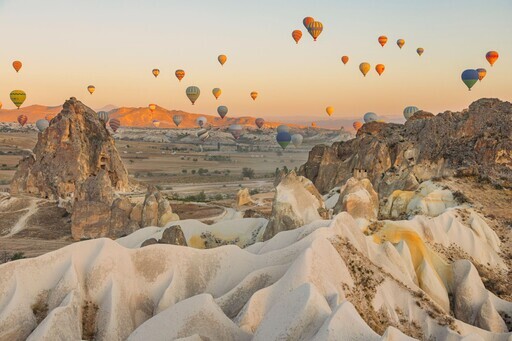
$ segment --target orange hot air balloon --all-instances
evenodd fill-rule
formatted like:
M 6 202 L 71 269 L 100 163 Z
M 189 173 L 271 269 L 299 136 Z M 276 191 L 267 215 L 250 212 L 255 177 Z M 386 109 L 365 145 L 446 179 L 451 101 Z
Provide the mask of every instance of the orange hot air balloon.
M 17 73 L 18 71 L 19 73 L 19 69 L 20 70 L 22 66 L 22 62 L 17 60 L 12 63 L 13 67 Z
M 353 123 L 353 127 L 357 132 L 363 125 L 363 123 L 358 121 L 356 121 Z
M 383 64 L 377 64 L 375 68 L 375 69 L 379 75 L 379 76 L 383 73 L 385 69 L 385 65 Z
M 88 92 L 92 95 L 95 90 L 95 86 L 91 85 L 90 84 L 87 88 Z
M 499 57 L 499 56 L 498 52 L 494 51 L 489 51 L 488 53 L 487 51 L 486 58 L 487 60 L 491 66 L 492 67 Z
M 332 106 L 328 106 L 327 108 L 326 106 L 326 112 L 330 117 L 334 112 L 334 108 Z
M 366 75 L 369 71 L 371 67 L 369 63 L 365 62 L 364 62 L 360 64 L 359 68 L 361 72 L 364 75 L 362 76 L 366 76 Z
M 292 33 L 292 36 L 296 43 L 297 45 L 300 40 L 302 36 L 302 31 L 298 30 L 294 30 Z
M 185 74 L 185 71 L 180 69 L 179 69 L 175 71 L 175 75 L 180 82 L 182 82 L 180 81 L 184 78 Z
M 312 122 L 311 125 L 311 127 L 315 128 L 316 126 L 317 128 L 317 124 L 314 122 Z
M 378 41 L 382 47 L 384 47 L 388 40 L 389 39 L 385 36 L 380 36 L 378 39 Z
M 156 109 L 156 104 L 149 104 L 148 107 L 152 114 Z
M 318 36 L 322 33 L 323 29 L 323 25 L 322 23 L 318 21 L 314 21 L 308 25 L 308 31 L 315 41 L 317 41 Z
M 304 25 L 307 30 L 308 28 L 308 26 L 315 21 L 314 18 L 310 17 L 305 17 L 303 20 L 303 25 Z
M 224 64 L 227 60 L 227 56 L 225 55 L 219 55 L 218 58 L 219 63 L 222 65 L 224 65 Z
M 154 69 L 153 68 L 152 73 L 156 79 L 156 76 L 157 78 L 160 72 L 160 70 L 158 69 Z
M 398 39 L 397 42 L 398 47 L 401 49 L 405 44 L 405 40 L 403 39 Z
M 256 99 L 258 96 L 258 92 L 254 91 L 250 93 L 250 95 L 253 100 L 257 100 Z
M 19 115 L 17 118 L 18 123 L 23 127 L 26 123 L 28 120 L 27 116 L 25 115 Z
M 478 76 L 479 80 L 480 81 L 485 78 L 486 74 L 486 69 L 482 68 L 479 68 L 475 70 L 478 72 Z
M 1 109 L 3 104 L 2 103 L 1 101 L 0 103 L 0 109 Z
M 345 55 L 346 56 L 342 56 L 341 61 L 344 63 L 342 64 L 347 64 L 348 60 L 349 62 L 349 57 Z

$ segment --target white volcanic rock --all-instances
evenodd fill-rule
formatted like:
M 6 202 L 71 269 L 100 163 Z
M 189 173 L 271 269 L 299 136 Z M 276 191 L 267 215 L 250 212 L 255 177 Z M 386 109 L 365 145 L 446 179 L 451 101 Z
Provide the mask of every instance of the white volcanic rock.
M 367 178 L 359 179 L 351 177 L 340 190 L 339 200 L 334 207 L 334 213 L 347 212 L 356 219 L 360 218 L 368 220 L 375 220 L 377 217 L 379 206 L 379 200 L 378 195 L 374 190 L 370 181 Z

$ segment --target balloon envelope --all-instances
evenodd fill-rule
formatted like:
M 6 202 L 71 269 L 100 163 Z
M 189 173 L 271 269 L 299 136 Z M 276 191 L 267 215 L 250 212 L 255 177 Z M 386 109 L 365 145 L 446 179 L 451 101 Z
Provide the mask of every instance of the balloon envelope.
M 359 67 L 360 70 L 363 75 L 363 76 L 367 76 L 366 75 L 369 71 L 371 67 L 369 63 L 365 62 L 364 62 L 360 64 Z
M 413 106 L 407 106 L 403 111 L 404 118 L 407 120 L 415 113 L 420 110 L 417 107 Z
M 219 106 L 217 109 L 218 114 L 222 119 L 226 116 L 228 112 L 228 108 L 225 106 Z
M 175 75 L 180 82 L 184 77 L 185 75 L 185 71 L 180 69 L 179 69 L 175 71 Z
M 291 136 L 291 140 L 292 144 L 296 147 L 298 147 L 302 144 L 303 140 L 303 136 L 300 134 L 295 134 Z
M 307 30 L 308 28 L 308 26 L 315 21 L 314 18 L 310 17 L 305 17 L 303 20 L 303 25 L 304 25 Z
M 480 81 L 485 78 L 487 71 L 486 73 L 486 69 L 482 68 L 480 68 L 476 70 L 478 72 L 479 76 L 479 81 Z
M 424 52 L 424 49 L 420 47 L 421 48 L 417 48 L 417 53 L 420 57 Z
M 120 123 L 119 119 L 115 118 L 113 118 L 109 121 L 109 125 L 114 132 L 114 133 L 117 132 L 118 128 L 120 127 Z
M 382 47 L 384 47 L 388 40 L 389 39 L 385 36 L 380 36 L 378 39 L 378 41 Z
M 222 93 L 222 90 L 219 88 L 214 88 L 212 91 L 212 93 L 216 99 L 218 99 Z
M 243 127 L 240 125 L 233 124 L 235 125 L 230 125 L 229 130 L 229 131 L 236 140 L 237 140 L 242 136 L 243 132 Z
M 14 61 L 12 65 L 16 72 L 20 72 L 18 71 L 20 70 L 22 66 L 22 62 L 17 60 L 15 61 Z
M 207 123 L 207 119 L 204 117 L 200 117 L 196 120 L 196 124 L 200 127 L 202 127 Z
M 173 117 L 173 121 L 177 127 L 179 126 L 183 119 L 183 116 L 179 115 L 174 115 Z
M 152 71 L 152 75 L 153 74 L 155 78 L 159 75 L 160 71 L 159 69 L 153 69 Z
M 156 109 L 156 104 L 149 104 L 148 107 L 152 114 Z
M 95 86 L 91 85 L 90 84 L 87 88 L 87 89 L 90 94 L 94 94 L 93 93 L 95 90 Z
M 385 69 L 385 65 L 383 64 L 377 64 L 375 68 L 376 72 L 380 75 L 379 76 L 383 73 Z
M 11 90 L 10 97 L 11 100 L 15 105 L 19 110 L 20 107 L 24 102 L 26 98 L 26 93 L 22 90 L 13 90 L 12 92 Z
M 369 112 L 365 114 L 363 118 L 365 123 L 376 121 L 378 120 L 378 115 L 372 112 Z
M 288 146 L 291 141 L 292 138 L 289 132 L 283 131 L 280 132 L 279 131 L 276 137 L 276 140 L 280 146 L 284 149 Z
M 255 123 L 258 128 L 262 128 L 264 124 L 264 122 L 265 122 L 263 118 L 257 118 L 255 121 Z
M 359 121 L 355 121 L 353 124 L 353 128 L 357 131 L 363 126 L 363 123 Z
M 332 106 L 328 106 L 327 108 L 326 106 L 326 112 L 330 117 L 334 112 L 334 108 Z
M 27 116 L 25 115 L 19 115 L 17 118 L 18 123 L 23 127 L 26 123 L 28 120 Z
M 468 88 L 469 92 L 471 89 L 479 79 L 479 74 L 477 70 L 472 69 L 468 69 L 462 72 L 461 78 L 464 83 Z
M 161 122 L 155 119 L 153 120 L 152 121 L 152 125 L 157 128 L 159 127 Z
M 105 124 L 107 123 L 109 119 L 109 115 L 108 112 L 104 111 L 99 111 L 97 114 L 99 119 Z
M 486 58 L 487 60 L 491 66 L 492 67 L 499 57 L 499 56 L 498 52 L 494 51 L 489 51 L 488 53 L 487 51 Z
M 318 21 L 314 21 L 308 25 L 308 31 L 315 41 L 317 40 L 318 36 L 322 33 L 323 29 L 323 25 L 322 23 Z
M 224 65 L 227 60 L 227 56 L 225 55 L 219 55 L 218 58 L 219 63 L 222 65 Z
M 405 40 L 403 39 L 398 39 L 397 42 L 398 47 L 401 49 L 405 44 Z
M 256 91 L 252 91 L 250 95 L 253 100 L 257 100 L 255 99 L 257 98 L 259 93 Z
M 302 36 L 302 31 L 298 30 L 294 30 L 292 33 L 292 37 L 295 41 L 297 45 L 300 40 Z
M 344 57 L 343 55 L 341 59 L 343 63 L 344 64 L 346 65 L 349 60 L 349 57 L 345 55 Z
M 285 125 L 281 125 L 277 127 L 277 131 L 278 133 L 282 132 L 286 132 L 289 133 L 289 127 Z
M 194 104 L 199 97 L 200 95 L 200 89 L 196 86 L 189 86 L 186 90 L 186 94 L 191 102 L 193 106 Z
M 36 121 L 36 126 L 40 132 L 43 132 L 49 126 L 49 122 L 45 119 L 41 119 Z

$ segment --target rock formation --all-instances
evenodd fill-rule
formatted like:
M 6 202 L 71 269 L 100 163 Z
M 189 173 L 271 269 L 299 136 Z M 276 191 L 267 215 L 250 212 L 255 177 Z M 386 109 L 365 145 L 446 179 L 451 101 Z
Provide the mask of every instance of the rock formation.
M 95 112 L 72 97 L 64 103 L 62 111 L 52 120 L 50 125 L 44 132 L 39 134 L 38 141 L 34 149 L 34 156 L 29 156 L 21 160 L 11 184 L 11 194 L 23 193 L 56 200 L 60 198 L 72 197 L 77 195 L 80 187 L 89 177 L 98 175 L 101 169 L 106 172 L 111 188 L 120 191 L 128 189 L 128 175 L 115 146 L 114 140 L 105 126 L 98 118 Z
M 481 99 L 471 104 L 468 109 L 461 112 L 444 112 L 436 116 L 425 112 L 416 112 L 404 125 L 398 124 L 376 122 L 366 123 L 358 132 L 356 138 L 345 142 L 336 142 L 332 146 L 320 145 L 313 148 L 306 163 L 300 168 L 300 174 L 308 177 L 323 194 L 337 185 L 342 184 L 357 172 L 367 176 L 379 194 L 380 198 L 388 197 L 394 190 L 415 190 L 421 182 L 435 177 L 450 176 L 476 176 L 486 179 L 499 186 L 512 187 L 512 104 L 495 99 Z
M 373 220 L 377 219 L 379 207 L 379 200 L 378 195 L 374 190 L 371 183 L 368 179 L 364 179 L 350 178 L 340 191 L 340 193 L 338 201 L 334 208 L 334 213 L 338 213 L 344 211 L 348 212 L 354 219 L 363 218 L 369 220 Z
M 314 221 L 327 218 L 327 212 L 323 200 L 321 196 L 311 181 L 302 176 L 298 176 L 292 171 L 282 178 L 281 182 L 277 185 L 270 218 L 263 237 L 264 240 L 268 240 L 281 231 L 291 230 Z
M 249 190 L 248 188 L 242 188 L 237 192 L 236 199 L 236 206 L 239 207 L 253 203 L 253 201 L 250 195 Z

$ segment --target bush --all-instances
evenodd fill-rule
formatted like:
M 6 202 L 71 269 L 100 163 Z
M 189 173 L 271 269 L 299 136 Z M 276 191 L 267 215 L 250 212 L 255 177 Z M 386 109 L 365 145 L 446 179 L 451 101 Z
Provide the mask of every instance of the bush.
M 254 170 L 252 168 L 244 167 L 242 170 L 242 176 L 245 177 L 250 178 L 254 178 L 255 174 Z
M 182 169 L 182 173 L 186 174 L 187 173 L 187 169 Z
M 193 158 L 193 161 L 196 162 L 199 160 L 197 158 Z
M 251 189 L 249 192 L 250 195 L 254 195 L 259 193 L 259 190 L 255 188 L 256 189 Z
M 199 176 L 200 175 L 203 175 L 209 172 L 207 171 L 209 170 L 202 168 L 201 167 L 198 171 Z
M 196 170 L 194 168 L 191 172 L 192 174 L 196 174 Z

